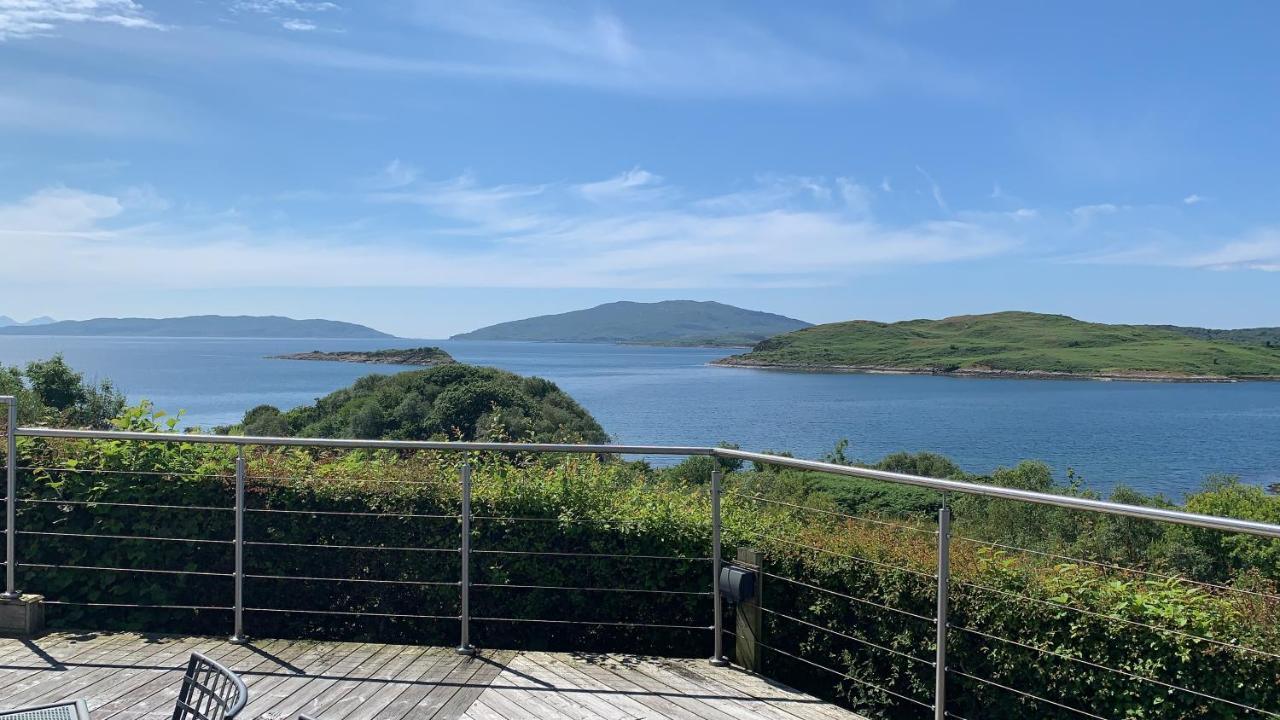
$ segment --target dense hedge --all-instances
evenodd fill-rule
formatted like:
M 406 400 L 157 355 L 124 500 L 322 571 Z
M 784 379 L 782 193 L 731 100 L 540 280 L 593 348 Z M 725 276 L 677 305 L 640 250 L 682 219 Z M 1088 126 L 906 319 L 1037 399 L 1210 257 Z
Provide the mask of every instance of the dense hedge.
M 1169 685 L 1275 711 L 1280 708 L 1280 665 L 1276 603 L 1264 596 L 1216 592 L 1195 585 L 1004 553 L 985 544 L 956 540 L 953 550 L 950 711 L 967 718 L 1078 718 L 1078 714 L 964 677 L 968 674 L 1109 718 L 1238 718 L 1245 711 Z M 473 613 L 476 617 L 693 626 L 693 630 L 477 620 L 472 635 L 478 646 L 624 651 L 699 657 L 710 654 L 707 547 L 709 536 L 706 488 L 639 465 L 586 457 L 525 458 L 470 456 L 475 472 Z M 726 555 L 742 544 L 765 550 L 766 644 L 849 676 L 850 680 L 767 650 L 766 674 L 882 718 L 929 717 L 929 712 L 898 696 L 931 702 L 936 529 L 923 520 L 892 526 L 840 517 L 839 506 L 805 497 L 824 512 L 796 509 L 776 501 L 803 478 L 743 470 L 729 475 L 725 503 Z M 252 542 L 396 547 L 418 550 L 344 550 L 252 545 L 245 554 L 248 574 L 457 583 L 458 456 L 251 449 L 247 537 Z M 18 525 L 22 531 L 219 539 L 232 538 L 231 479 L 235 450 L 216 446 L 23 439 L 21 465 L 50 468 L 22 473 L 22 505 Z M 193 574 L 230 572 L 231 545 L 22 535 L 19 550 L 21 586 L 58 602 L 227 606 L 233 594 L 230 577 Z M 249 578 L 245 599 L 248 607 L 449 616 L 457 614 L 457 584 L 439 586 Z M 373 639 L 449 645 L 457 642 L 457 621 L 251 611 L 245 629 L 255 636 Z M 226 610 L 165 611 L 60 604 L 50 608 L 50 622 L 63 627 L 126 628 L 227 635 L 232 617 Z M 38 565 L 185 570 L 187 575 L 55 569 Z M 631 589 L 627 593 L 536 590 L 515 585 Z M 223 508 L 209 510 L 108 506 L 107 502 Z M 428 517 L 396 518 L 321 513 L 397 513 Z M 998 509 L 957 504 L 956 513 L 995 513 Z M 654 556 L 619 560 L 582 554 Z M 145 418 L 133 417 L 134 429 L 150 427 Z M 521 554 L 531 551 L 567 553 L 552 557 Z M 682 591 L 690 595 L 663 595 L 642 590 Z

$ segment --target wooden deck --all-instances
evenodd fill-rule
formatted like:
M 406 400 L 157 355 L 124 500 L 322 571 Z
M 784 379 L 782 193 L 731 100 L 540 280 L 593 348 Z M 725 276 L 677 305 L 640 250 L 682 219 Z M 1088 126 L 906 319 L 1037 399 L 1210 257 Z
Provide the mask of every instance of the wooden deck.
M 35 640 L 0 639 L 0 710 L 67 699 L 86 699 L 94 720 L 134 720 L 170 717 L 187 656 L 197 649 L 239 672 L 250 689 L 250 703 L 242 718 L 290 719 L 302 712 L 322 720 L 396 720 L 401 719 L 538 720 L 860 720 L 858 716 L 740 670 L 712 667 L 704 661 L 623 656 L 485 650 L 473 659 L 456 655 L 451 648 L 290 640 L 259 640 L 248 646 L 235 646 L 222 639 L 111 633 L 78 634 L 54 633 Z

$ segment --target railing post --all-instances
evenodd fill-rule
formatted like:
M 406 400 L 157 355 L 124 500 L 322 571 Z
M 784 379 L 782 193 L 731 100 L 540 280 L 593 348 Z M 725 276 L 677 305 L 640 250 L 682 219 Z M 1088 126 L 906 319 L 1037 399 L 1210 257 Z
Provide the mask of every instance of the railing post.
M 460 471 L 461 489 L 461 516 L 460 577 L 460 642 L 456 650 L 456 654 L 470 656 L 475 655 L 476 651 L 470 642 L 470 566 L 471 544 L 471 521 L 472 469 L 470 463 L 464 463 Z
M 7 442 L 6 481 L 6 547 L 5 551 L 6 573 L 5 591 L 0 598 L 12 600 L 20 598 L 20 594 L 16 588 L 16 521 L 17 459 L 16 437 L 18 404 L 16 397 L 8 396 L 0 398 L 7 406 L 7 421 L 6 438 Z
M 717 469 L 712 471 L 710 492 L 712 535 L 712 558 L 714 623 L 713 627 L 714 639 L 713 654 L 709 661 L 712 666 L 725 666 L 729 664 L 723 653 L 723 619 L 720 580 L 722 561 L 721 534 L 721 490 L 722 472 Z
M 248 641 L 243 630 L 243 597 L 244 563 L 243 557 L 244 543 L 245 483 L 246 475 L 246 464 L 244 446 L 240 445 L 237 452 L 235 486 L 235 529 L 234 552 L 235 557 L 234 598 L 234 632 L 229 641 L 234 644 L 244 644 Z
M 939 509 L 938 522 L 938 533 L 937 598 L 934 720 L 943 720 L 946 716 L 947 632 L 949 611 L 950 537 L 951 511 L 945 505 Z

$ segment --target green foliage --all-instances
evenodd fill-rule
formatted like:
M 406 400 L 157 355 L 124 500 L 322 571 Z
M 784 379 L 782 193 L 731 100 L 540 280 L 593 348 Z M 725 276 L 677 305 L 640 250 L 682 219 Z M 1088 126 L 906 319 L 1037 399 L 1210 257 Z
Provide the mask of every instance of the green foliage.
M 607 442 L 608 436 L 587 411 L 550 381 L 535 377 L 523 377 L 500 370 L 452 363 L 428 369 L 388 375 L 368 375 L 351 386 L 318 399 L 315 404 L 283 412 L 269 405 L 254 407 L 233 431 L 252 436 L 292 436 L 408 439 L 501 440 L 560 442 Z
M 953 499 L 954 513 L 967 522 L 953 546 L 952 668 L 1114 719 L 1221 720 L 1238 717 L 1237 708 L 1133 678 L 1135 674 L 1264 708 L 1280 706 L 1280 660 L 1230 646 L 1280 647 L 1280 608 L 1260 596 L 1209 591 L 1201 586 L 992 548 L 983 539 L 1022 543 L 1079 542 L 1089 531 L 1152 548 L 1169 538 L 1119 526 L 1086 525 L 1071 535 L 1068 516 Z M 316 613 L 247 611 L 248 632 L 261 637 L 317 637 L 444 644 L 456 643 L 458 513 L 458 454 L 253 448 L 249 456 L 246 605 L 251 608 L 310 610 Z M 706 555 L 710 536 L 705 480 L 710 458 L 693 458 L 670 470 L 572 455 L 541 463 L 524 457 L 471 454 L 474 474 L 473 611 L 476 617 L 707 626 Z M 875 718 L 916 717 L 919 709 L 873 687 L 929 701 L 933 668 L 912 659 L 932 656 L 935 529 L 921 513 L 886 524 L 855 519 L 827 492 L 823 475 L 787 470 L 739 469 L 726 475 L 723 513 L 725 547 L 754 546 L 765 552 L 767 576 L 763 582 L 768 644 L 858 679 L 847 683 L 776 653 L 766 653 L 766 675 L 841 701 Z M 19 527 L 63 532 L 224 540 L 232 536 L 232 449 L 213 445 L 22 438 L 22 467 L 75 468 L 22 472 L 22 497 L 54 502 L 20 503 Z M 230 545 L 50 537 L 25 545 L 20 585 L 62 602 L 227 606 L 232 594 Z M 473 637 L 483 647 L 594 650 L 706 656 L 710 640 L 705 630 L 651 629 L 615 625 L 523 623 L 484 618 L 474 622 Z M 49 622 L 63 627 L 122 628 L 225 634 L 231 619 L 227 610 L 158 611 L 60 605 L 51 607 Z M 951 711 L 963 717 L 1069 718 L 1074 714 L 953 675 Z M 1192 499 L 1194 505 L 1273 520 L 1275 500 L 1225 480 Z M 1271 549 L 1265 544 L 1220 547 L 1243 571 L 1219 581 L 1274 593 L 1274 565 L 1248 565 Z M 1025 463 L 982 480 L 1055 492 L 1084 492 L 1078 486 L 1057 484 L 1042 464 Z M 129 409 L 116 425 L 136 431 L 171 430 L 178 422 L 142 407 Z M 182 576 L 70 570 L 37 565 L 73 565 L 194 571 Z M 943 459 L 928 455 L 885 458 L 894 469 L 946 468 Z M 328 611 L 439 616 L 395 620 L 322 613 Z M 633 593 L 537 589 L 531 585 L 571 588 L 630 588 Z M 156 510 L 141 503 L 208 509 Z M 1013 643 L 990 640 L 974 631 L 1011 639 Z
M 727 359 L 725 364 L 903 369 L 920 371 L 953 372 L 958 370 L 1035 371 L 1080 374 L 1160 373 L 1169 375 L 1252 376 L 1280 377 L 1280 351 L 1268 346 L 1198 338 L 1173 330 L 1154 327 L 1089 323 L 1064 316 L 1021 312 L 1002 313 L 889 323 L 854 321 L 820 325 L 774 337 L 757 344 L 750 353 Z
M 105 428 L 125 407 L 125 397 L 107 380 L 95 383 L 86 380 L 66 363 L 60 353 L 45 361 L 34 361 L 27 364 L 25 369 L 0 367 L 0 394 L 17 396 L 20 423 L 28 423 L 95 428 Z

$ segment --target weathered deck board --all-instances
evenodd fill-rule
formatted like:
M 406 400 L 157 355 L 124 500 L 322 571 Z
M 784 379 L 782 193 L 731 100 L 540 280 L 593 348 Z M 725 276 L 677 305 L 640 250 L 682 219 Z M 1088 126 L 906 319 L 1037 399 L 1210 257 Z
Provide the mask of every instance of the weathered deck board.
M 323 720 L 730 720 L 859 720 L 858 716 L 740 670 L 709 667 L 704 661 L 605 655 L 484 650 L 473 658 L 458 656 L 451 648 L 300 640 L 262 640 L 241 647 L 216 638 L 139 635 L 135 633 L 54 633 L 33 641 L 0 639 L 0 710 L 68 699 L 85 699 L 95 720 L 160 720 L 170 717 L 187 658 L 196 649 L 234 668 L 248 684 L 251 700 L 243 719 L 292 720 L 301 712 Z

